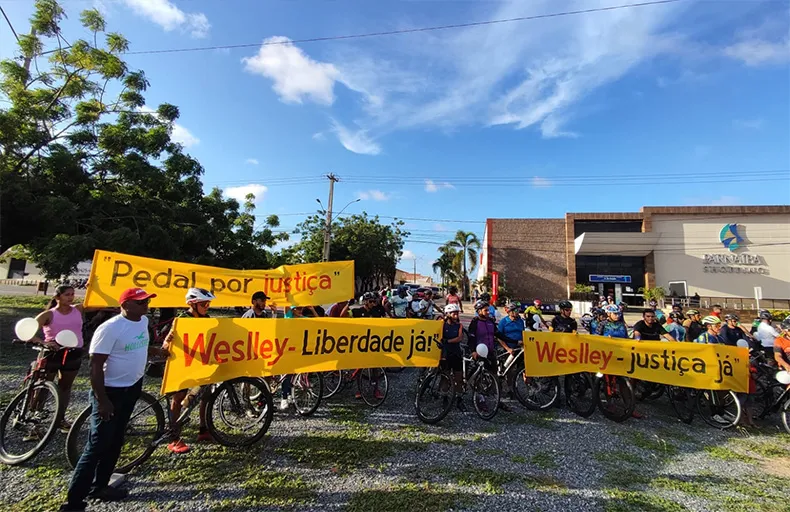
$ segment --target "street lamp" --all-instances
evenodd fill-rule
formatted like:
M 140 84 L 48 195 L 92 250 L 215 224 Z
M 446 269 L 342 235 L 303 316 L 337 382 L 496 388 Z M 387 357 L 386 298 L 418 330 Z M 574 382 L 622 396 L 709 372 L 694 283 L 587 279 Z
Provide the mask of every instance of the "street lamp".
M 324 209 L 326 213 L 326 221 L 324 233 L 323 261 L 328 261 L 329 257 L 331 240 L 331 224 L 350 205 L 361 201 L 361 197 L 351 201 L 344 206 L 338 214 L 332 217 L 331 202 L 328 210 Z M 319 205 L 323 208 L 323 205 L 320 200 L 321 199 L 315 198 Z

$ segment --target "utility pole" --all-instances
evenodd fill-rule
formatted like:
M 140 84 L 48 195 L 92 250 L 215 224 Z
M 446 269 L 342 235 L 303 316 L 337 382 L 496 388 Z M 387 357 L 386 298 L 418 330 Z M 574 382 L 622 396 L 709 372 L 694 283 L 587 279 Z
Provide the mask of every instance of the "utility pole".
M 329 180 L 329 195 L 326 216 L 326 220 L 324 232 L 323 256 L 322 261 L 329 261 L 330 253 L 331 230 L 332 214 L 333 201 L 334 183 L 340 180 L 335 175 L 330 173 L 327 177 Z
M 417 261 L 416 254 L 413 260 L 413 271 L 414 269 L 413 276 L 413 281 L 416 285 L 417 282 L 416 262 Z

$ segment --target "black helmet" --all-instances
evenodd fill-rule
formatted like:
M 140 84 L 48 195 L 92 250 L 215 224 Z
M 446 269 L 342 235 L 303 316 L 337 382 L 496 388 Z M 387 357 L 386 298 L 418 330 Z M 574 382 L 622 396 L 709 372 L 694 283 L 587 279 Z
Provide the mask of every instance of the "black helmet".
M 572 309 L 573 306 L 572 305 L 570 301 L 564 300 L 559 302 L 558 307 L 561 309 Z
M 479 299 L 480 300 L 487 302 L 490 302 L 491 296 L 488 292 L 483 292 L 485 293 L 480 294 Z
M 781 328 L 784 330 L 790 330 L 790 316 L 789 314 L 781 323 Z
M 511 302 L 505 307 L 507 313 L 514 311 L 520 311 L 520 304 L 515 302 Z
M 759 315 L 760 320 L 769 320 L 769 321 L 773 319 L 772 315 L 769 311 L 765 310 L 762 310 Z
M 683 315 L 677 312 L 671 312 L 668 317 L 674 320 L 679 320 L 683 318 Z
M 724 316 L 725 321 L 728 320 L 732 320 L 739 321 L 739 317 L 737 314 L 733 313 L 729 313 Z
M 360 301 L 360 302 L 364 302 L 377 299 L 377 295 L 373 292 L 366 292 L 361 296 Z

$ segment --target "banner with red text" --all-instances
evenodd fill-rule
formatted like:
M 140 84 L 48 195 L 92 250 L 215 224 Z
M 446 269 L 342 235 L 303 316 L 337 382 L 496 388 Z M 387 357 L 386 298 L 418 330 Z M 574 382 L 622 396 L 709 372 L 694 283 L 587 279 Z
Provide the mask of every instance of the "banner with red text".
M 438 365 L 441 352 L 436 343 L 441 337 L 442 322 L 427 320 L 324 318 L 294 319 L 178 318 L 174 324 L 175 335 L 170 348 L 171 355 L 166 366 L 162 387 L 162 393 L 248 376 L 253 377 L 344 369 L 387 367 L 434 367 Z
M 691 388 L 748 392 L 749 378 L 749 364 L 748 349 L 744 348 L 718 345 L 678 342 L 651 342 L 586 335 L 543 332 L 525 332 L 524 339 L 526 374 L 530 376 L 554 376 L 585 372 L 624 376 L 647 381 Z
M 118 306 L 118 299 L 123 291 L 132 287 L 139 287 L 157 295 L 151 302 L 151 307 L 186 307 L 185 296 L 188 289 L 194 287 L 207 289 L 217 297 L 212 303 L 213 307 L 250 306 L 252 294 L 261 290 L 270 297 L 270 303 L 299 306 L 328 304 L 352 298 L 355 290 L 354 261 L 341 261 L 281 266 L 271 270 L 233 270 L 189 263 L 168 261 L 97 250 L 94 255 L 85 301 L 87 307 Z

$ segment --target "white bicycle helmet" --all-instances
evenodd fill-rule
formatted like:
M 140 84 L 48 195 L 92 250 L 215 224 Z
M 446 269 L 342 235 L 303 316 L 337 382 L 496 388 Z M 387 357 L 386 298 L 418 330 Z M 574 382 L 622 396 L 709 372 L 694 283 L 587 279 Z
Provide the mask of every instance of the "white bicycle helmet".
M 449 304 L 445 306 L 443 310 L 445 314 L 449 314 L 457 312 L 460 312 L 460 308 L 458 304 Z
M 185 297 L 187 304 L 191 304 L 201 302 L 209 302 L 216 299 L 215 295 L 205 289 L 201 288 L 190 288 L 187 293 Z
M 605 307 L 604 310 L 607 313 L 613 314 L 620 313 L 618 306 L 612 304 Z

